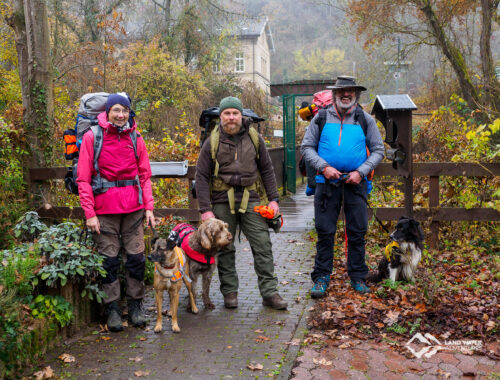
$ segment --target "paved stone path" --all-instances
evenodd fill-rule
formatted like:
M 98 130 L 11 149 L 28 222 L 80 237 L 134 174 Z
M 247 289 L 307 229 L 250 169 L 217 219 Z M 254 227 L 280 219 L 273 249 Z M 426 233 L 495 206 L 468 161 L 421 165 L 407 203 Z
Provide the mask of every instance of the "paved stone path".
M 500 363 L 484 356 L 445 352 L 441 352 L 428 359 L 416 359 L 409 354 L 405 357 L 385 343 L 349 340 L 352 345 L 342 348 L 338 341 L 319 339 L 327 345 L 304 344 L 303 336 L 309 332 L 306 327 L 307 313 L 312 303 L 307 294 L 311 286 L 309 274 L 313 264 L 314 248 L 308 239 L 308 232 L 313 226 L 313 199 L 304 195 L 304 188 L 299 188 L 295 196 L 280 205 L 286 218 L 281 234 L 272 234 L 273 247 L 280 292 L 289 304 L 288 311 L 276 311 L 263 307 L 258 292 L 252 256 L 244 234 L 238 246 L 237 266 L 240 279 L 239 308 L 230 311 L 223 307 L 223 299 L 218 289 L 219 283 L 216 274 L 212 282 L 211 297 L 217 308 L 212 311 L 203 310 L 199 297 L 200 314 L 193 315 L 186 312 L 187 295 L 183 288 L 179 315 L 180 334 L 172 334 L 169 318 L 164 318 L 164 330 L 160 335 L 152 332 L 156 313 L 151 289 L 148 294 L 145 307 L 150 320 L 146 329 L 125 328 L 121 333 L 101 334 L 97 330 L 50 353 L 39 366 L 50 365 L 57 376 L 67 379 L 169 379 L 222 379 L 269 378 L 302 380 L 313 379 L 500 379 Z M 64 352 L 75 356 L 75 362 L 64 363 L 57 357 Z M 247 367 L 251 365 L 261 364 L 263 369 L 252 371 Z M 500 354 L 498 343 L 487 346 Z M 168 304 L 168 295 L 165 294 L 165 308 Z M 310 336 L 321 332 L 311 331 Z
M 481 355 L 466 355 L 456 352 L 440 352 L 429 358 L 424 357 L 417 359 L 409 353 L 401 354 L 385 343 L 375 343 L 368 341 L 362 341 L 350 340 L 355 345 L 348 348 L 340 348 L 327 340 L 328 344 L 320 347 L 309 345 L 303 348 L 292 370 L 291 380 L 328 379 L 360 379 L 381 380 L 446 379 L 500 379 L 500 362 Z M 487 344 L 488 349 L 498 352 L 500 347 L 498 343 Z

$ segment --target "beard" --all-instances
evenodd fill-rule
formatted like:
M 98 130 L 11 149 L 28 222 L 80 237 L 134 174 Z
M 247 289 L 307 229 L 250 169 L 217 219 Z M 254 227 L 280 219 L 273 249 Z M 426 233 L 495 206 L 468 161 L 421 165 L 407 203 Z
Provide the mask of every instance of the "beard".
M 241 122 L 237 123 L 237 122 L 232 123 L 228 123 L 224 124 L 221 122 L 221 125 L 224 132 L 230 135 L 234 135 L 238 133 L 241 130 L 242 124 Z
M 343 111 L 350 109 L 357 101 L 357 96 L 352 97 L 350 102 L 348 104 L 342 103 L 341 98 L 339 95 L 335 95 L 335 100 L 336 106 L 340 109 L 345 110 Z

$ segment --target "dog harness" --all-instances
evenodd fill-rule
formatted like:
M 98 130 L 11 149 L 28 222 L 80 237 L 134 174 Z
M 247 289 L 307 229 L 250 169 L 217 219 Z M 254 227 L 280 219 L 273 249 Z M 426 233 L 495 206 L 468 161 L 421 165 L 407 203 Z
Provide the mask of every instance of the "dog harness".
M 179 236 L 179 240 L 178 244 L 186 254 L 191 259 L 203 264 L 214 264 L 216 259 L 212 256 L 205 255 L 195 250 L 189 246 L 189 238 L 192 233 L 196 230 L 194 226 L 186 223 L 181 223 L 173 228 L 172 232 L 173 231 L 177 232 Z
M 179 261 L 179 270 L 173 273 L 173 275 L 170 279 L 170 281 L 175 283 L 181 279 L 185 276 L 186 280 L 190 283 L 193 282 L 185 272 L 184 268 L 185 264 L 185 259 L 184 255 L 182 251 L 179 247 L 175 246 L 174 249 Z M 157 273 L 163 277 L 166 277 L 161 274 L 161 273 L 157 268 L 158 263 L 155 263 L 155 269 L 156 273 Z M 171 268 L 167 268 L 163 267 L 166 269 L 173 269 Z
M 391 254 L 393 249 L 397 249 L 400 250 L 400 247 L 398 243 L 399 242 L 393 241 L 392 242 L 388 244 L 385 248 L 385 255 L 388 261 L 390 262 L 391 260 Z

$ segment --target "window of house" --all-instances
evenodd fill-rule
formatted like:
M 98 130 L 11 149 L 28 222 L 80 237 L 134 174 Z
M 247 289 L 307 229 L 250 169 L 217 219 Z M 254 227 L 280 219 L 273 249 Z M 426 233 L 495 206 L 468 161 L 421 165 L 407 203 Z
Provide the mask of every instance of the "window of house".
M 266 74 L 267 70 L 267 62 L 265 58 L 261 57 L 261 72 L 264 76 Z
M 236 56 L 236 62 L 235 71 L 238 72 L 243 72 L 245 71 L 244 64 L 244 57 L 243 53 L 237 53 Z
M 216 73 L 220 73 L 221 71 L 221 53 L 217 53 L 215 57 L 215 59 L 213 63 L 213 72 Z

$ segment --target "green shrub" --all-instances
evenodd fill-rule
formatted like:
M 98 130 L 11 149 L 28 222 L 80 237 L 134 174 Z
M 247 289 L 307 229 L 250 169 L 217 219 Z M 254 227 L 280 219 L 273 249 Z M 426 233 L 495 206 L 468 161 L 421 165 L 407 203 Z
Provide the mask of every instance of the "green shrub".
M 39 259 L 33 245 L 28 244 L 24 244 L 16 250 L 8 250 L 0 251 L 0 259 L 2 263 L 0 266 L 0 284 L 7 289 L 14 291 L 16 297 L 24 301 L 32 295 L 33 291 L 33 285 L 37 284 L 36 276 L 34 273 L 39 263 Z
M 73 318 L 73 305 L 60 296 L 38 295 L 30 306 L 32 314 L 35 318 L 54 320 L 62 327 L 69 325 Z
M 25 303 L 30 299 L 33 291 L 32 280 L 34 278 L 33 269 L 36 265 L 38 261 L 30 257 L 25 258 L 20 255 L 13 254 L 10 258 L 6 254 L 10 251 L 3 251 L 1 260 L 4 265 L 0 265 L 0 377 L 3 368 L 5 378 L 10 378 L 19 370 L 22 363 L 31 356 L 31 352 L 24 349 L 30 340 L 30 331 L 24 328 L 31 323 L 31 316 L 28 308 Z
M 95 298 L 100 303 L 105 295 L 99 288 L 97 282 L 99 278 L 107 274 L 102 265 L 104 259 L 102 255 L 95 254 L 92 248 L 92 239 L 73 223 L 65 222 L 51 227 L 40 235 L 38 242 L 41 252 L 45 257 L 47 264 L 38 272 L 39 278 L 49 286 L 53 287 L 59 284 L 64 287 L 69 280 L 73 283 L 79 283 L 83 285 L 82 297 L 87 297 L 92 300 Z
M 0 116 L 0 247 L 6 247 L 13 242 L 12 235 L 10 231 L 17 220 L 27 208 L 27 204 L 23 168 L 22 161 L 27 152 L 22 148 L 26 145 L 22 143 L 22 132 L 6 124 Z
M 37 213 L 33 211 L 29 211 L 22 216 L 18 221 L 14 228 L 14 235 L 18 240 L 25 241 L 32 241 L 37 238 L 40 234 L 48 229 L 46 225 L 40 221 L 40 218 Z

